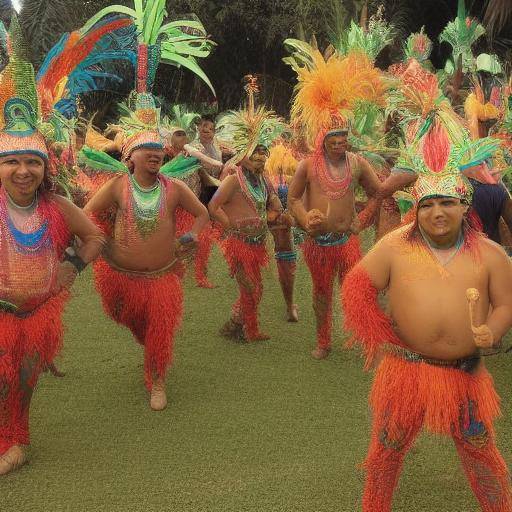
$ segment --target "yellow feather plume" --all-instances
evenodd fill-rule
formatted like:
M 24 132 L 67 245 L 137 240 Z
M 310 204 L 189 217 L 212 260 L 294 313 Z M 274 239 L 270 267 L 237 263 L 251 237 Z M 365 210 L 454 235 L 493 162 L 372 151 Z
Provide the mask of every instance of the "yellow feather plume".
M 270 176 L 277 177 L 282 176 L 290 178 L 294 176 L 298 163 L 298 162 L 293 155 L 291 149 L 280 142 L 271 148 L 269 157 L 266 163 L 265 170 Z
M 344 57 L 340 57 L 335 54 L 326 61 L 318 50 L 314 50 L 314 67 L 303 67 L 297 70 L 298 74 L 298 81 L 291 113 L 293 123 L 299 125 L 305 133 L 308 144 L 313 145 L 317 135 L 321 131 L 339 127 L 340 119 L 350 117 L 350 112 L 358 101 L 368 101 L 384 107 L 386 87 L 381 72 L 376 68 L 365 54 L 353 52 Z M 333 122 L 337 118 L 338 123 Z

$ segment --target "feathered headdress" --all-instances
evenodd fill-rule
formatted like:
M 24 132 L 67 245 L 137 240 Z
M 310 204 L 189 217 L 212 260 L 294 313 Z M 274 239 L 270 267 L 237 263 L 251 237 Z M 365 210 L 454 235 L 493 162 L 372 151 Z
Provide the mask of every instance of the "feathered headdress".
M 14 15 L 11 21 L 9 36 L 7 42 L 9 57 L 9 62 L 3 71 L 0 78 L 0 148 L 0 156 L 15 153 L 31 153 L 36 154 L 48 161 L 48 151 L 43 134 L 37 129 L 41 127 L 41 120 L 39 114 L 39 105 L 36 87 L 34 70 L 27 57 L 27 48 L 23 40 L 17 17 Z M 45 131 L 49 131 L 47 126 Z
M 174 105 L 171 109 L 170 114 L 161 118 L 161 133 L 164 138 L 172 136 L 173 133 L 179 130 L 183 131 L 192 138 L 196 129 L 196 123 L 200 118 L 200 114 L 196 112 L 192 112 L 188 111 L 186 105 Z
M 247 76 L 248 82 L 245 88 L 248 95 L 248 103 L 246 108 L 239 111 L 231 111 L 224 115 L 217 123 L 220 138 L 225 141 L 236 153 L 228 163 L 237 164 L 246 157 L 252 155 L 256 148 L 261 145 L 269 149 L 273 142 L 281 136 L 288 128 L 285 122 L 271 111 L 267 110 L 263 107 L 256 108 L 254 102 L 254 95 L 258 92 L 258 88 L 255 77 Z
M 472 46 L 479 38 L 485 34 L 485 28 L 474 19 L 467 17 L 465 5 L 465 0 L 458 0 L 458 5 L 457 16 L 455 20 L 449 22 L 439 37 L 439 41 L 449 43 L 452 47 L 452 61 L 448 62 L 450 68 L 457 69 L 457 65 L 460 59 L 462 65 L 462 71 L 465 72 L 473 70 L 475 65 L 474 57 L 472 51 Z
M 394 29 L 383 17 L 383 10 L 381 6 L 375 15 L 370 18 L 367 29 L 360 26 L 352 20 L 348 30 L 344 30 L 332 38 L 332 43 L 339 56 L 345 56 L 355 51 L 364 52 L 373 63 L 383 49 L 393 41 L 394 33 Z
M 299 126 L 310 146 L 314 146 L 318 135 L 334 129 L 348 130 L 352 112 L 358 103 L 366 101 L 383 106 L 386 89 L 381 73 L 373 65 L 369 58 L 364 53 L 352 53 L 342 58 L 336 55 L 332 56 L 326 61 L 318 50 L 312 50 L 311 55 L 311 64 L 303 66 L 295 66 L 298 77 L 291 113 L 292 123 Z
M 413 33 L 409 35 L 404 46 L 404 55 L 406 60 L 415 59 L 419 62 L 423 62 L 429 59 L 433 47 L 433 43 L 424 31 L 424 27 L 422 27 L 419 33 Z

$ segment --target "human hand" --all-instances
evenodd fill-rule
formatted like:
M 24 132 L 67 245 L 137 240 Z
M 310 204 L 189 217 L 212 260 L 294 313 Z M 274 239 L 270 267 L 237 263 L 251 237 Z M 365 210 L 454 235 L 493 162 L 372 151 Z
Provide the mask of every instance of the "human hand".
M 321 231 L 323 226 L 326 224 L 327 218 L 321 211 L 317 209 L 313 209 L 308 212 L 306 218 L 306 227 L 305 225 L 306 230 L 310 235 L 319 234 Z
M 472 326 L 473 337 L 476 345 L 479 348 L 491 348 L 494 344 L 494 336 L 490 328 L 485 324 L 476 327 Z
M 57 290 L 65 289 L 69 289 L 73 284 L 75 280 L 78 273 L 77 269 L 71 262 L 67 261 L 63 261 L 59 266 L 57 272 L 56 284 Z
M 197 249 L 198 241 L 197 235 L 193 233 L 189 232 L 180 237 L 177 242 L 176 247 L 176 257 L 181 260 L 188 261 L 192 259 Z

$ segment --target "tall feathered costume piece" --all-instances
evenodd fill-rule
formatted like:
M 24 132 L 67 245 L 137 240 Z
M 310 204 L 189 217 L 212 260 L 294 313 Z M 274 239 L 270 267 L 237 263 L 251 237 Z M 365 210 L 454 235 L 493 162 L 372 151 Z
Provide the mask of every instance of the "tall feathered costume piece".
M 458 0 L 458 5 L 457 16 L 455 20 L 449 22 L 439 37 L 439 41 L 449 43 L 452 47 L 452 61 L 447 62 L 452 69 L 447 69 L 447 71 L 452 71 L 456 69 L 460 59 L 462 66 L 462 71 L 465 72 L 474 70 L 475 61 L 471 48 L 478 39 L 485 34 L 485 28 L 477 21 L 468 17 L 465 6 L 465 0 Z
M 360 102 L 368 102 L 384 107 L 386 86 L 379 70 L 374 67 L 370 59 L 363 53 L 357 52 L 351 53 L 344 57 L 340 57 L 335 54 L 326 60 L 318 49 L 311 49 L 306 66 L 300 63 L 305 61 L 296 51 L 292 56 L 293 66 L 297 74 L 298 82 L 296 86 L 291 113 L 292 124 L 299 127 L 303 132 L 306 140 L 310 147 L 315 146 L 315 141 L 319 135 L 333 129 L 340 128 L 347 130 L 355 108 Z M 286 63 L 291 63 L 290 59 L 286 59 Z
M 251 156 L 255 149 L 260 145 L 270 149 L 272 143 L 288 130 L 286 123 L 272 112 L 262 107 L 255 108 L 254 96 L 258 92 L 258 88 L 255 77 L 247 76 L 248 82 L 245 88 L 248 95 L 248 103 L 246 108 L 239 111 L 231 111 L 220 118 L 217 124 L 220 138 L 225 141 L 234 150 L 235 154 L 228 163 L 237 164 L 246 157 Z
M 370 18 L 367 28 L 363 28 L 352 20 L 348 30 L 344 30 L 334 36 L 331 41 L 339 56 L 345 56 L 355 51 L 362 52 L 366 54 L 370 60 L 374 61 L 383 49 L 393 41 L 394 33 L 394 29 L 383 17 L 383 12 L 381 7 L 375 15 Z
M 77 117 L 77 100 L 80 95 L 91 91 L 117 89 L 123 78 L 109 71 L 109 64 L 124 60 L 135 67 L 136 59 L 136 29 L 130 17 L 110 16 L 99 21 L 94 25 L 63 35 L 59 42 L 51 49 L 40 68 L 38 75 L 38 89 L 42 102 L 43 111 L 48 115 L 54 107 L 68 118 Z
M 129 18 L 135 27 L 137 48 L 136 63 L 136 91 L 141 93 L 151 92 L 158 66 L 160 62 L 188 69 L 201 78 L 215 94 L 212 84 L 197 62 L 197 58 L 206 58 L 210 53 L 214 44 L 207 34 L 201 22 L 196 18 L 164 22 L 167 15 L 165 0 L 134 0 L 134 8 L 118 5 L 113 5 L 106 7 L 93 16 L 81 30 L 86 33 L 106 17 L 114 15 L 121 15 Z

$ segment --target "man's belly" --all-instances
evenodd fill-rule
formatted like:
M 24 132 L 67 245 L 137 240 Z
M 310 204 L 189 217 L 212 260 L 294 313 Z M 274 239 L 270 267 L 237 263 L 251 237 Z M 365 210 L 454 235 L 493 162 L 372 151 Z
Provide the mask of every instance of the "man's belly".
M 436 287 L 423 281 L 421 285 L 417 282 L 413 285 L 396 287 L 389 292 L 391 314 L 397 334 L 407 347 L 428 357 L 451 360 L 473 355 L 477 350 L 473 338 L 465 287 L 450 286 Z M 486 315 L 483 311 L 488 309 L 488 303 L 485 298 L 479 305 L 480 310 L 479 317 L 485 322 Z
M 160 270 L 171 264 L 175 259 L 175 251 L 174 242 L 167 241 L 167 244 L 147 243 L 134 243 L 129 246 L 124 246 L 115 242 L 111 241 L 105 251 L 105 259 L 118 268 L 123 269 L 140 272 L 151 272 Z

